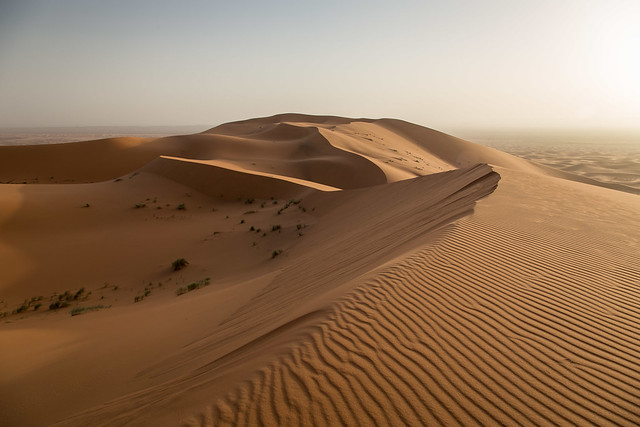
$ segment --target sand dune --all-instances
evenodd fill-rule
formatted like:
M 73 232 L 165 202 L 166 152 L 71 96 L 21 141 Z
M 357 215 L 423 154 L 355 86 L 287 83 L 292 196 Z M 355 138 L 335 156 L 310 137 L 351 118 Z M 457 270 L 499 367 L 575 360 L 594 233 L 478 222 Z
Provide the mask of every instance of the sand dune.
M 0 325 L 0 399 L 0 411 L 9 425 L 335 425 L 339 424 L 554 425 L 637 425 L 640 421 L 640 336 L 636 327 L 640 320 L 640 202 L 635 195 L 581 182 L 581 178 L 402 121 L 287 114 L 221 125 L 197 135 L 119 142 L 113 140 L 52 146 L 46 151 L 30 146 L 19 152 L 0 147 L 2 181 L 20 182 L 57 171 L 56 185 L 0 184 L 0 260 L 0 298 L 8 314 Z M 46 310 L 66 290 L 75 291 L 86 289 L 63 310 Z M 186 268 L 173 272 L 171 262 L 182 256 L 190 262 Z M 80 316 L 69 316 L 69 309 L 103 306 Z M 34 312 L 32 297 L 41 295 L 43 307 Z M 68 164 L 68 169 L 45 162 L 46 158 Z M 27 311 L 11 314 L 26 299 Z M 111 151 L 123 161 L 113 166 Z

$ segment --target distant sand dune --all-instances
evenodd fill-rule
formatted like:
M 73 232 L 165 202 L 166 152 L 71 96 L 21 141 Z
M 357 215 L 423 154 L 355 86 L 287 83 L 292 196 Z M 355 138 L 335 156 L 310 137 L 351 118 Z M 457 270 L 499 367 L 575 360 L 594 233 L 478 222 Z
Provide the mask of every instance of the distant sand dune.
M 0 147 L 0 357 L 0 425 L 120 425 L 639 425 L 640 417 L 640 200 L 631 187 L 598 182 L 401 121 L 286 114 L 225 124 L 198 134 L 150 139 L 123 138 L 44 146 Z M 187 258 L 188 267 L 174 271 L 172 260 Z M 67 301 L 68 308 L 48 310 L 54 301 Z

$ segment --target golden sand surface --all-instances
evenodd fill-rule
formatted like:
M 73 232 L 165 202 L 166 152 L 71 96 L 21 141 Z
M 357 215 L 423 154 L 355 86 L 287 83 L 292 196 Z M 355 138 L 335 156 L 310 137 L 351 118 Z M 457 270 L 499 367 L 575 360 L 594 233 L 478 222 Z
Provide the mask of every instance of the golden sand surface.
M 184 425 L 639 425 L 640 413 L 640 200 L 634 188 L 570 173 L 403 121 L 286 114 L 225 124 L 198 134 L 155 138 L 122 137 L 74 143 L 0 147 L 0 344 L 0 413 L 6 425 Z M 176 271 L 172 263 L 183 258 L 189 263 Z

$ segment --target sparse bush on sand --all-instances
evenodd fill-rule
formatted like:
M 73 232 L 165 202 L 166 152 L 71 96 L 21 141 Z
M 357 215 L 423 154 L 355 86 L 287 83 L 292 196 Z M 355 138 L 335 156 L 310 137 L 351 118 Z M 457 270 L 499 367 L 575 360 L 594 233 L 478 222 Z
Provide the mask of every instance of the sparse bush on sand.
M 184 258 L 179 258 L 172 262 L 172 267 L 174 271 L 177 271 L 182 269 L 189 265 L 189 262 Z
M 69 304 L 67 301 L 59 300 L 49 305 L 49 310 L 55 310 L 69 306 Z
M 176 290 L 176 295 L 179 296 L 192 291 L 196 290 L 209 285 L 210 283 L 210 278 L 208 277 L 204 279 L 199 281 L 190 283 L 190 284 L 185 287 L 181 287 Z
M 97 306 L 81 307 L 76 307 L 71 310 L 70 313 L 71 316 L 75 316 L 81 314 L 91 311 L 96 311 L 103 308 L 109 308 L 103 305 L 95 305 Z

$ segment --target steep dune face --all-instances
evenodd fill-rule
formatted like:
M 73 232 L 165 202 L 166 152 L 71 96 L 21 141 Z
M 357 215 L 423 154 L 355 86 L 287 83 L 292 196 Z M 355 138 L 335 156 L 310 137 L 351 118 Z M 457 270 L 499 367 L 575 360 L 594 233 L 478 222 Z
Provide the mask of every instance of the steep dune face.
M 465 218 L 419 250 L 359 281 L 362 285 L 329 307 L 322 323 L 301 326 L 299 342 L 197 416 L 185 421 L 185 425 L 313 424 L 318 425 L 352 424 L 539 425 L 637 425 L 640 420 L 638 406 L 640 333 L 632 326 L 640 320 L 638 289 L 640 274 L 637 251 L 640 235 L 633 233 L 625 240 L 614 237 L 638 222 L 632 215 L 640 207 L 636 197 L 585 187 L 570 182 L 550 180 L 533 187 L 530 176 L 500 168 L 503 178 L 496 194 L 481 202 L 473 216 Z M 604 204 L 614 203 L 618 209 L 589 212 L 602 196 Z M 581 214 L 566 215 L 567 209 L 577 209 Z M 596 222 L 599 231 L 586 233 Z
M 40 147 L 0 147 L 0 180 L 33 184 L 0 184 L 0 313 L 7 312 L 0 326 L 0 412 L 10 425 L 64 425 L 407 424 L 638 424 L 640 353 L 638 342 L 640 263 L 640 204 L 636 196 L 559 178 L 563 176 L 521 159 L 406 122 L 287 114 L 223 124 L 200 134 L 144 140 L 108 140 Z M 182 257 L 190 264 L 175 272 L 170 263 Z M 46 309 L 57 301 L 70 303 L 64 310 Z M 72 308 L 84 315 L 69 316 Z

